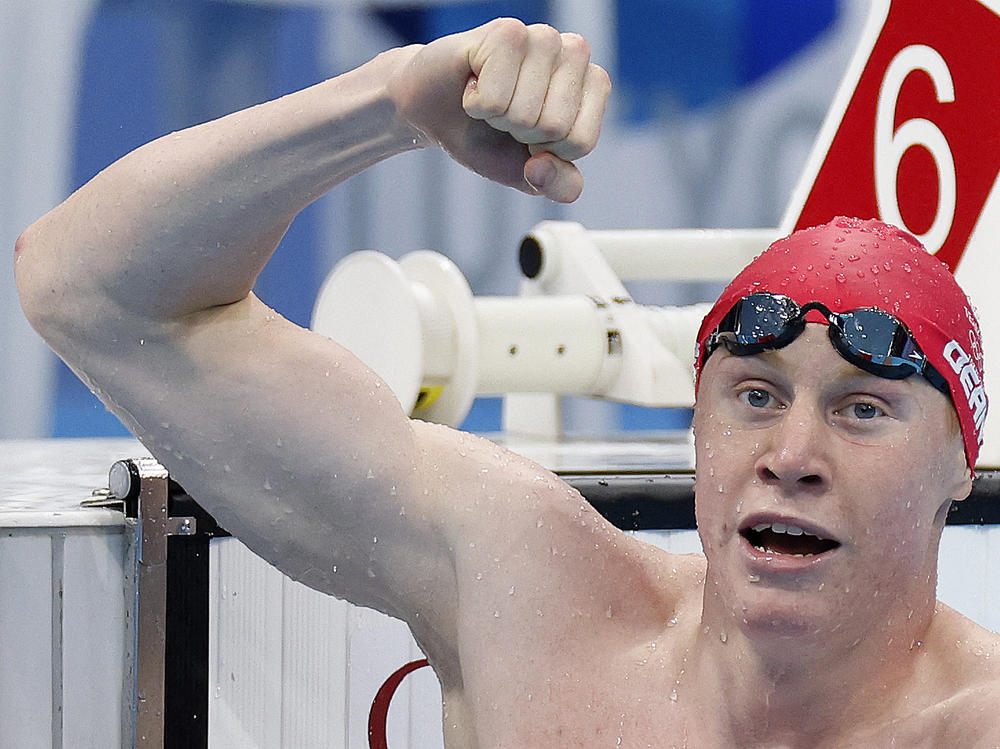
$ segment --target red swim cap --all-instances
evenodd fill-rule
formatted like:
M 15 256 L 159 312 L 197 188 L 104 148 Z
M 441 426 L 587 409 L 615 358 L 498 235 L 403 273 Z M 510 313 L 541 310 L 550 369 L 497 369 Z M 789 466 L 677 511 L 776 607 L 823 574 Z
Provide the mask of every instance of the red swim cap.
M 801 305 L 817 300 L 835 313 L 865 307 L 877 307 L 894 315 L 908 327 L 930 363 L 946 378 L 962 430 L 969 467 L 975 468 L 987 411 L 980 330 L 971 304 L 946 265 L 928 253 L 911 234 L 880 221 L 838 217 L 826 224 L 797 231 L 775 242 L 744 269 L 724 291 L 702 323 L 697 339 L 696 373 L 700 378 L 706 340 L 734 304 L 743 297 L 762 291 L 786 295 Z M 817 311 L 809 311 L 807 321 L 828 323 Z

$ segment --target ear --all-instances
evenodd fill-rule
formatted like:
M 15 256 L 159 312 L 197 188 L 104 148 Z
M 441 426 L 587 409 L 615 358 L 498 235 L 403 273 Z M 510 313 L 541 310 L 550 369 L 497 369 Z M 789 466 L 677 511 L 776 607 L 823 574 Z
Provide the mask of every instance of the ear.
M 967 456 L 965 452 L 963 441 L 960 436 L 954 442 L 958 443 L 957 449 L 952 451 L 955 457 L 948 468 L 951 475 L 951 482 L 947 489 L 947 496 L 954 501 L 962 501 L 968 497 L 971 492 L 973 483 L 972 470 L 969 465 Z
M 956 501 L 963 501 L 970 495 L 973 483 L 972 473 L 966 461 L 964 461 L 965 456 L 963 455 L 963 467 L 961 471 L 961 477 L 956 480 L 953 490 L 949 492 L 949 497 Z

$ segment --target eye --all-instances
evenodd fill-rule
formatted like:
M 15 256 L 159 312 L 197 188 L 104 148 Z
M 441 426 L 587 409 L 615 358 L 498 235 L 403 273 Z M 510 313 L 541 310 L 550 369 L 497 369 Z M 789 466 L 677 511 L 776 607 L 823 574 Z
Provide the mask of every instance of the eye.
M 883 410 L 874 404 L 866 402 L 858 402 L 851 405 L 849 408 L 850 415 L 860 420 L 870 420 L 885 415 Z
M 751 388 L 740 392 L 739 397 L 741 401 L 754 408 L 765 408 L 775 405 L 775 398 L 767 391 L 760 388 Z

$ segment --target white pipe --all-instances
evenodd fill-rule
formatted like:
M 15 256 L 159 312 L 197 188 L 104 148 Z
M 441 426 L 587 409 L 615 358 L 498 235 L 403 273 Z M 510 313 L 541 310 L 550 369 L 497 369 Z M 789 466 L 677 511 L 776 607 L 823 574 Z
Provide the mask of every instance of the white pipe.
M 608 337 L 603 316 L 592 300 L 582 295 L 558 297 L 483 297 L 474 299 L 478 336 L 478 373 L 477 392 L 495 394 L 518 392 L 541 392 L 571 394 L 590 394 L 606 379 L 605 367 L 613 365 L 607 343 Z
M 754 229 L 732 230 L 710 229 L 690 230 L 590 230 L 586 232 L 587 239 L 595 245 L 621 280 L 664 280 L 679 281 L 730 280 L 751 260 L 781 235 L 778 229 Z

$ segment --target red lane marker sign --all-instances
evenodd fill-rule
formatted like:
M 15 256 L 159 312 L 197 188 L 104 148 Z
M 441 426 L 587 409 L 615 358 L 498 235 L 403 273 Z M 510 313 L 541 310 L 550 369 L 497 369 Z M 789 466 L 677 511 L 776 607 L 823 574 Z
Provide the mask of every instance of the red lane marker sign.
M 919 0 L 877 1 L 858 54 L 870 46 L 867 62 L 857 58 L 856 65 L 863 64 L 852 94 L 848 88 L 838 93 L 842 118 L 826 124 L 787 218 L 793 229 L 822 223 L 839 214 L 880 218 L 909 230 L 954 271 L 960 261 L 1000 168 L 1000 35 L 1000 14 L 978 0 L 949 0 L 945 3 Z M 838 107 L 836 100 L 830 114 L 835 118 Z

